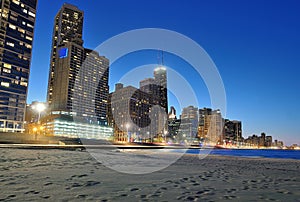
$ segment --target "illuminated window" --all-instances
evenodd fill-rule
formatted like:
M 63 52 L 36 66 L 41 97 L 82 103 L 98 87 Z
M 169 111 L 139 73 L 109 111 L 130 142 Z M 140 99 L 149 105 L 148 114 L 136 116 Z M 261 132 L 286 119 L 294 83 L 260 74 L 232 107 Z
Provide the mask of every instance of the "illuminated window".
M 32 41 L 32 37 L 26 36 L 26 39 Z
M 20 4 L 19 0 L 13 0 L 13 4 L 14 3 L 18 5 Z
M 9 28 L 10 28 L 15 30 L 16 28 L 17 27 L 11 24 L 9 24 Z
M 4 63 L 4 67 L 10 69 L 11 69 L 11 65 L 6 63 Z
M 26 22 L 22 21 L 22 25 L 26 25 Z
M 5 67 L 2 71 L 6 73 L 11 73 L 11 70 L 9 69 L 5 69 Z
M 20 85 L 28 87 L 27 86 L 27 82 L 20 82 Z
M 8 42 L 6 44 L 12 47 L 14 47 L 14 43 Z
M 35 14 L 29 11 L 29 15 L 33 17 L 35 17 Z
M 24 34 L 25 32 L 26 31 L 20 28 L 18 28 L 18 31 Z
M 1 86 L 8 87 L 10 86 L 8 82 L 1 82 Z
M 23 12 L 27 14 L 28 11 L 25 9 L 23 9 Z
M 33 25 L 32 25 L 28 23 L 27 22 L 27 26 L 31 28 L 33 28 Z

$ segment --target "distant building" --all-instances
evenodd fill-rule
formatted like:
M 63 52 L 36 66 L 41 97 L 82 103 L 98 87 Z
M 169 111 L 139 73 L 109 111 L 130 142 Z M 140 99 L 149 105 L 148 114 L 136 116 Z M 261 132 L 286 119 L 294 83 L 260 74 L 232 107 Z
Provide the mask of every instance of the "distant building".
M 123 87 L 123 85 L 118 84 L 115 88 L 116 90 L 109 95 L 108 116 L 108 124 L 114 128 L 114 140 L 122 142 L 132 141 L 145 142 L 152 142 L 153 138 L 157 138 L 159 131 L 157 127 L 157 114 L 153 111 L 151 111 L 153 105 L 157 105 L 157 101 L 153 100 L 151 95 L 141 90 L 131 86 Z
M 170 112 L 168 114 L 168 119 L 177 119 L 176 112 L 175 108 L 172 106 L 171 105 Z
M 261 136 L 254 135 L 250 136 L 246 139 L 244 141 L 245 144 L 249 146 L 256 147 L 280 147 L 280 148 L 284 146 L 284 144 L 282 141 L 274 140 L 276 141 L 272 142 L 272 136 L 266 136 L 266 134 L 265 133 L 261 133 Z
M 216 144 L 222 140 L 223 128 L 224 123 L 220 110 L 213 110 L 209 108 L 202 108 L 204 109 L 199 109 L 199 120 L 198 133 L 198 137 L 199 139 L 204 141 L 205 139 L 206 144 L 208 144 L 212 145 Z
M 0 132 L 24 132 L 24 123 L 26 103 L 30 68 L 34 31 L 36 14 L 37 0 L 0 0 L 0 81 Z
M 224 135 L 223 139 L 227 142 L 241 142 L 243 141 L 242 132 L 242 125 L 241 121 L 235 121 L 237 120 L 232 121 L 228 119 L 225 119 L 224 124 Z
M 197 137 L 198 125 L 198 109 L 197 107 L 189 106 L 184 108 L 183 109 L 180 117 L 181 121 L 180 130 L 179 132 L 182 137 L 182 139 L 188 141 L 186 142 L 191 142 Z
M 146 78 L 148 79 L 141 80 L 140 83 L 140 90 L 152 95 L 159 96 L 158 87 L 155 83 L 155 82 L 154 78 Z
M 170 111 L 168 115 L 168 139 L 173 142 L 179 142 L 179 134 L 178 134 L 180 127 L 181 123 L 181 119 L 177 119 L 175 107 L 171 106 Z
M 212 109 L 208 108 L 202 108 L 204 109 L 199 109 L 199 122 L 198 133 L 198 137 L 201 139 L 207 136 L 210 125 L 210 117 L 212 113 Z
M 265 145 L 267 147 L 271 147 L 272 145 L 272 136 L 266 136 Z
M 259 146 L 262 147 L 267 146 L 265 145 L 266 139 L 266 134 L 265 133 L 261 133 L 261 136 L 259 138 Z

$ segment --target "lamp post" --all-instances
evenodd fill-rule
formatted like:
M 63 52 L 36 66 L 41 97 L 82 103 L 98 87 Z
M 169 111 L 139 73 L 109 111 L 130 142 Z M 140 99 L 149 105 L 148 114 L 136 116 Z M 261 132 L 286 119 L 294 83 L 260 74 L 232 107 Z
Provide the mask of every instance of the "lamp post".
M 41 103 L 38 103 L 34 105 L 33 104 L 32 109 L 38 112 L 38 121 L 36 122 L 40 123 L 40 118 L 41 112 L 43 112 L 46 108 L 45 104 Z
M 128 122 L 125 127 L 126 127 L 127 131 L 127 134 L 128 142 L 130 142 L 130 138 L 129 135 L 128 130 L 130 126 L 130 124 Z

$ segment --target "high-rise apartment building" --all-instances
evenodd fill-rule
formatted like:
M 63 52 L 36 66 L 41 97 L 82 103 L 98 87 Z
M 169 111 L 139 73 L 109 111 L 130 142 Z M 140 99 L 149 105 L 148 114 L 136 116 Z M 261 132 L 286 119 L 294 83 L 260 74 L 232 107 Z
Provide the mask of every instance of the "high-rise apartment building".
M 37 0 L 0 0 L 0 77 L 0 132 L 22 132 L 23 130 L 24 115 L 25 111 L 27 95 L 28 83 L 30 69 L 32 46 L 33 41 L 35 20 L 36 14 Z
M 106 115 L 107 111 L 107 102 L 109 91 L 108 83 L 109 67 L 109 60 L 103 56 L 99 56 L 98 52 L 87 49 L 73 42 L 66 42 L 58 47 L 58 57 L 56 60 L 56 64 L 54 76 L 52 101 L 51 106 L 51 111 L 62 111 L 68 113 L 73 116 L 75 116 L 84 122 L 93 123 L 103 125 L 107 125 L 107 119 Z
M 109 91 L 108 81 L 109 71 L 109 60 L 95 51 L 83 47 L 82 33 L 83 25 L 83 12 L 75 6 L 68 4 L 64 4 L 56 16 L 54 22 L 53 37 L 47 99 L 48 99 L 50 111 L 49 116 L 44 118 L 44 122 L 49 133 L 58 136 L 74 137 L 78 136 L 82 138 L 93 139 L 105 139 L 112 134 L 112 128 L 107 127 L 107 106 Z
M 57 58 L 59 58 L 58 53 L 58 47 L 62 44 L 68 42 L 73 42 L 81 47 L 83 43 L 82 37 L 83 29 L 83 19 L 84 15 L 83 11 L 79 10 L 76 6 L 65 3 L 59 11 L 55 17 L 53 31 L 50 63 L 50 67 L 48 83 L 47 102 L 51 105 L 53 97 L 53 92 L 54 78 L 56 63 Z

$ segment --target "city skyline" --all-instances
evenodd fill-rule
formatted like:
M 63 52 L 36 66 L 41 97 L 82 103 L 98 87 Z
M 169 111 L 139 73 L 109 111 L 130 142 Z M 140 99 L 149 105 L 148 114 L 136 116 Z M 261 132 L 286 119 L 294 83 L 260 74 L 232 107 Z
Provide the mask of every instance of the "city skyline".
M 227 95 L 227 117 L 243 121 L 244 137 L 265 132 L 276 138 L 281 139 L 288 144 L 295 143 L 299 144 L 298 125 L 300 118 L 296 112 L 299 108 L 297 101 L 299 97 L 295 90 L 299 85 L 296 76 L 299 70 L 291 68 L 300 64 L 296 59 L 299 52 L 296 48 L 300 41 L 296 37 L 300 30 L 296 25 L 296 5 L 292 6 L 292 2 L 283 6 L 278 2 L 273 2 L 272 9 L 264 11 L 263 7 L 255 7 L 259 2 L 248 4 L 249 8 L 245 8 L 241 3 L 235 1 L 235 8 L 229 8 L 226 4 L 222 9 L 210 3 L 192 1 L 188 4 L 175 3 L 171 5 L 157 3 L 163 8 L 156 7 L 154 3 L 148 4 L 149 8 L 142 12 L 142 4 L 137 3 L 133 6 L 141 9 L 134 12 L 143 16 L 142 20 L 135 19 L 129 12 L 123 11 L 125 18 L 121 20 L 128 22 L 128 26 L 117 27 L 117 16 L 108 17 L 109 10 L 117 12 L 115 7 L 105 1 L 108 11 L 98 14 L 100 19 L 102 14 L 104 20 L 99 22 L 92 19 L 97 10 L 97 3 L 88 5 L 78 1 L 67 1 L 85 11 L 86 18 L 91 20 L 85 20 L 86 26 L 83 33 L 87 48 L 93 48 L 108 38 L 125 31 L 136 28 L 153 27 L 160 27 L 176 31 L 185 34 L 203 46 L 217 65 L 224 83 Z M 53 8 L 49 9 L 45 2 L 38 3 L 36 27 L 33 49 L 32 70 L 29 83 L 28 103 L 34 100 L 45 101 L 46 83 L 41 83 L 41 76 L 46 82 L 49 65 L 52 29 L 48 29 L 44 24 L 49 21 L 51 22 L 57 12 L 64 2 L 53 2 Z M 120 74 L 130 70 L 129 67 L 133 68 L 146 62 L 156 63 L 155 54 L 150 53 L 151 58 L 146 54 L 138 60 L 132 63 L 132 58 L 113 64 L 111 74 L 115 76 L 109 83 L 111 88 Z M 209 9 L 205 13 L 215 9 L 218 14 L 210 19 L 202 19 L 206 14 L 199 14 L 193 7 L 199 8 L 203 6 Z M 151 8 L 158 10 L 168 7 L 169 18 L 165 12 L 166 19 L 161 16 L 148 18 Z M 188 66 L 183 62 L 177 64 L 171 55 L 166 55 L 166 65 L 179 69 Z M 204 90 L 198 107 L 209 106 L 209 99 L 203 97 L 209 95 Z M 185 17 L 175 12 L 181 8 L 185 11 L 192 9 Z M 280 21 L 276 15 L 279 10 L 283 10 L 285 19 Z M 280 34 L 272 31 L 278 31 L 276 22 L 285 27 L 288 31 L 279 30 Z M 198 88 L 198 80 L 192 78 L 190 81 L 194 88 Z M 236 29 L 225 27 L 231 24 L 225 21 L 231 19 Z M 240 22 L 244 19 L 250 20 L 245 24 L 250 25 L 250 29 Z M 231 15 L 222 19 L 220 11 Z M 284 41 L 276 41 L 282 34 L 286 36 Z M 290 67 L 287 71 L 281 67 L 290 63 Z M 119 73 L 114 69 L 120 69 L 125 63 L 126 67 Z M 242 15 L 240 20 L 234 19 L 237 15 Z M 106 29 L 97 28 L 100 23 Z M 132 56 L 143 56 L 138 53 Z M 287 12 L 286 8 L 294 8 Z M 173 24 L 176 20 L 180 19 L 178 23 Z M 193 23 L 192 19 L 200 20 Z M 248 11 L 243 16 L 242 11 Z M 215 27 L 209 24 L 217 23 Z M 197 29 L 197 25 L 204 29 Z M 43 12 L 46 8 L 48 12 Z M 205 86 L 200 88 L 205 90 Z M 184 65 L 179 67 L 176 65 Z M 276 121 L 280 121 L 279 125 Z

